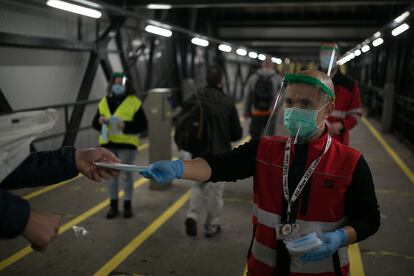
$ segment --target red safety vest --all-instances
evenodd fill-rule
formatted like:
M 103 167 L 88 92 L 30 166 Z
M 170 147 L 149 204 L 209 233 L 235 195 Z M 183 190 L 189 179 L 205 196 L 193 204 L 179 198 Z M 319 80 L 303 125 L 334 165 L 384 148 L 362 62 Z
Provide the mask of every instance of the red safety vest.
M 334 88 L 336 98 L 335 103 L 335 109 L 329 117 L 327 121 L 331 123 L 341 121 L 344 127 L 341 134 L 333 137 L 336 140 L 346 145 L 350 144 L 349 143 L 349 132 L 358 122 L 362 114 L 361 107 L 361 103 L 358 82 L 353 80 L 347 76 L 339 72 L 337 72 L 333 78 Z
M 282 167 L 286 137 L 273 136 L 261 138 L 256 157 L 256 169 L 254 178 L 253 209 L 253 222 L 255 230 L 248 262 L 248 269 L 249 275 L 277 275 L 276 261 L 278 240 L 276 238 L 275 225 L 280 224 L 284 209 L 284 201 L 282 179 Z M 300 233 L 304 235 L 313 232 L 330 232 L 344 225 L 346 221 L 344 210 L 345 195 L 351 183 L 354 170 L 361 153 L 332 139 L 331 148 L 322 158 L 307 185 L 311 185 L 307 206 L 307 211 L 305 216 L 297 212 L 296 221 L 300 226 Z M 290 269 L 290 275 L 335 275 L 332 257 L 318 262 L 303 262 L 299 265 L 295 262 L 291 262 Z M 320 156 L 324 149 L 328 136 L 327 131 L 319 138 L 310 142 L 308 152 L 306 169 L 311 162 Z M 349 261 L 347 248 L 343 247 L 338 250 L 341 268 L 343 275 L 348 275 L 349 269 Z M 301 208 L 302 194 L 297 200 L 297 211 Z M 292 143 L 291 154 L 291 163 L 294 156 L 294 146 Z

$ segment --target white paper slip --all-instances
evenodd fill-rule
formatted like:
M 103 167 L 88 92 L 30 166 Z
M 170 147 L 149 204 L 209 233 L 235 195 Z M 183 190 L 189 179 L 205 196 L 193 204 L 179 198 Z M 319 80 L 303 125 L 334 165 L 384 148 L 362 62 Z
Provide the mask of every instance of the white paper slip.
M 121 171 L 138 172 L 142 172 L 147 170 L 149 166 L 141 166 L 125 164 L 120 163 L 102 162 L 93 162 L 95 166 L 102 168 Z

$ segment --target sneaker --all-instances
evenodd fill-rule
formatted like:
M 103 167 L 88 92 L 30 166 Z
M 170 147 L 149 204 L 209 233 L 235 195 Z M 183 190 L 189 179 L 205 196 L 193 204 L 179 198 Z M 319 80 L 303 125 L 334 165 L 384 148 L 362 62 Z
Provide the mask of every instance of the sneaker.
M 187 218 L 185 221 L 186 229 L 186 233 L 187 235 L 192 237 L 197 236 L 197 221 L 192 218 Z
M 205 233 L 205 237 L 210 238 L 211 238 L 215 236 L 221 232 L 221 228 L 220 225 L 213 225 L 209 226 L 205 225 L 206 232 Z

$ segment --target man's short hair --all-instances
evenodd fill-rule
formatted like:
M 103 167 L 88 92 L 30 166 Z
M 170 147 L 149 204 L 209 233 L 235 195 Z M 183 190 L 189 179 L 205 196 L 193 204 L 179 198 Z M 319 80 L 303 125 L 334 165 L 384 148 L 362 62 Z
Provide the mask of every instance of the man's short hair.
M 217 65 L 212 65 L 208 67 L 206 77 L 206 81 L 208 85 L 216 86 L 222 82 L 223 77 L 224 73 L 221 67 Z

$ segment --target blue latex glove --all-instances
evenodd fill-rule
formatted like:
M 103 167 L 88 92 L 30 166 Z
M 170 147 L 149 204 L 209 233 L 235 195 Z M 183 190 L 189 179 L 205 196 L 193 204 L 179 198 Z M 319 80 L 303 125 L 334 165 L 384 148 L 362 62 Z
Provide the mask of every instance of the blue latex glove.
M 305 262 L 314 261 L 319 261 L 330 257 L 341 247 L 345 246 L 347 243 L 348 237 L 346 232 L 342 229 L 339 229 L 333 232 L 323 233 L 320 238 L 324 242 L 318 249 L 308 252 L 304 254 L 300 257 L 300 260 Z
M 182 160 L 176 160 L 172 161 L 166 160 L 158 161 L 149 166 L 149 168 L 145 171 L 139 173 L 147 178 L 149 178 L 159 183 L 164 184 L 170 182 L 174 179 L 178 179 L 182 177 L 184 169 L 184 164 Z

